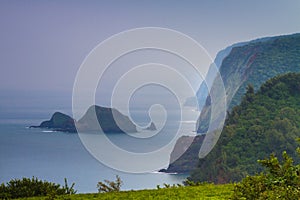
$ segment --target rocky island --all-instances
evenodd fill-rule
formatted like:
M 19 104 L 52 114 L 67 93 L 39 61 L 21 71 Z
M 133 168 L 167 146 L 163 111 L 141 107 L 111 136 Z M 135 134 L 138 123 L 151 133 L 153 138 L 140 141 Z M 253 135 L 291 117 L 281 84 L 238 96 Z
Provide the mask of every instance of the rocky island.
M 102 106 L 93 105 L 88 109 L 82 118 L 77 121 L 71 117 L 67 115 L 60 112 L 55 112 L 52 116 L 50 120 L 44 121 L 38 126 L 30 126 L 30 128 L 40 128 L 49 129 L 54 131 L 58 131 L 72 133 L 77 133 L 77 128 L 82 132 L 86 131 L 86 132 L 99 130 L 99 124 L 103 132 L 108 133 L 133 133 L 137 132 L 137 128 L 135 124 L 131 121 L 129 117 L 123 114 L 117 110 L 113 108 L 101 107 Z M 155 124 L 152 122 L 149 127 L 146 128 L 146 130 L 156 130 Z
M 75 120 L 69 116 L 60 112 L 55 112 L 52 116 L 50 120 L 44 121 L 38 126 L 30 126 L 30 128 L 39 128 L 50 129 L 54 131 L 60 131 L 65 132 L 76 133 L 77 131 L 75 125 Z
M 102 107 L 100 106 L 94 105 L 89 108 L 81 119 L 79 119 L 76 125 L 80 130 L 81 131 L 95 131 L 99 130 L 99 125 L 100 125 L 103 132 L 108 133 L 133 133 L 137 132 L 136 125 L 130 120 L 128 116 L 124 115 L 120 112 L 117 110 L 113 108 Z M 96 114 L 96 119 L 95 117 Z
M 157 130 L 157 129 L 154 123 L 152 121 L 150 125 L 149 126 L 149 128 L 148 126 L 145 130 L 153 131 Z

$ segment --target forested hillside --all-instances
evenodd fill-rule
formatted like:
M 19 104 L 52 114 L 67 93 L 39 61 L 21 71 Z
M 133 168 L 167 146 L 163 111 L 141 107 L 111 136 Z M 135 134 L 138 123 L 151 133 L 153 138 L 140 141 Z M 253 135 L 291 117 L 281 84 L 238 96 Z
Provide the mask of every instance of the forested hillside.
M 229 114 L 220 138 L 214 149 L 205 158 L 200 160 L 197 168 L 188 179 L 195 181 L 209 181 L 217 183 L 224 183 L 232 181 L 239 181 L 248 174 L 253 174 L 262 170 L 256 160 L 263 159 L 269 156 L 270 153 L 274 153 L 280 158 L 281 152 L 285 150 L 290 155 L 294 158 L 297 163 L 299 159 L 295 154 L 295 150 L 297 146 L 296 138 L 300 137 L 300 74 L 292 73 L 288 74 L 279 76 L 271 79 L 261 86 L 257 93 L 254 92 L 253 86 L 249 85 L 240 105 L 233 108 Z

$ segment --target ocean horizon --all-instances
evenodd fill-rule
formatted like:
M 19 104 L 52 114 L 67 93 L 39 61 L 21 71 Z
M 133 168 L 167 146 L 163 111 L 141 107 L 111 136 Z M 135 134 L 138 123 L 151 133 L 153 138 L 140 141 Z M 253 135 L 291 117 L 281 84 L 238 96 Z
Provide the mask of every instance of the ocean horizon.
M 155 171 L 147 173 L 128 173 L 119 171 L 106 166 L 97 160 L 89 153 L 81 142 L 78 134 L 70 133 L 57 132 L 45 129 L 28 128 L 32 125 L 37 125 L 43 121 L 49 119 L 53 113 L 53 105 L 38 111 L 37 107 L 43 108 L 41 104 L 33 108 L 28 107 L 23 109 L 9 109 L 0 116 L 0 169 L 1 173 L 0 178 L 0 183 L 5 183 L 12 179 L 26 177 L 30 178 L 34 176 L 42 180 L 46 180 L 64 185 L 64 178 L 67 178 L 69 184 L 75 182 L 75 188 L 80 193 L 86 193 L 97 192 L 97 183 L 106 179 L 111 181 L 115 180 L 116 175 L 120 176 L 123 182 L 122 190 L 128 190 L 151 189 L 164 184 L 181 184 L 188 175 L 186 174 L 168 174 Z M 128 141 L 124 134 L 114 134 L 112 139 L 117 143 L 126 146 L 132 146 Z M 66 106 L 65 109 L 59 109 L 68 114 L 70 113 L 70 108 Z M 186 125 L 190 127 L 191 121 L 186 120 Z M 169 155 L 163 155 L 162 159 L 169 157 Z

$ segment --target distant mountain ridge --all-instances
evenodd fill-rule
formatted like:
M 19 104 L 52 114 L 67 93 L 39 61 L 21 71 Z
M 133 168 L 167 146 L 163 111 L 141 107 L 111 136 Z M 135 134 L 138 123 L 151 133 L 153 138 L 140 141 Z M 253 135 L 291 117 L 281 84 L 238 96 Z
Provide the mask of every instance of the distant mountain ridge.
M 244 45 L 233 46 L 229 54 L 224 58 L 220 67 L 220 74 L 225 86 L 228 110 L 230 110 L 233 106 L 238 105 L 241 100 L 242 95 L 245 93 L 247 84 L 253 84 L 255 91 L 268 79 L 280 74 L 291 72 L 300 72 L 300 33 L 296 34 L 263 38 L 244 43 L 240 43 Z M 211 103 L 208 96 L 204 107 L 198 120 L 198 127 L 197 131 L 201 133 L 206 133 L 210 116 Z M 213 83 L 211 88 L 215 87 L 213 85 L 218 83 Z
M 209 93 L 208 92 L 211 88 L 214 80 L 216 76 L 217 72 L 216 70 L 220 68 L 224 59 L 225 58 L 230 54 L 233 48 L 244 46 L 251 43 L 263 42 L 272 39 L 272 37 L 264 37 L 266 38 L 261 38 L 250 41 L 236 43 L 227 47 L 226 48 L 219 51 L 216 56 L 214 60 L 214 63 L 211 64 L 205 78 L 205 80 L 200 86 L 197 92 L 197 98 L 200 111 L 201 110 L 205 104 Z

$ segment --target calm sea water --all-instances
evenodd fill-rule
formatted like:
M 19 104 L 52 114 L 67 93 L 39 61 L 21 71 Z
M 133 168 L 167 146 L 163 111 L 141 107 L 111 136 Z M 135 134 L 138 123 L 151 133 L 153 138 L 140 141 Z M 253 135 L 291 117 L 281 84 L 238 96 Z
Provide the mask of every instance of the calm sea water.
M 75 187 L 80 193 L 97 192 L 96 186 L 98 181 L 103 181 L 104 179 L 115 180 L 115 176 L 119 175 L 123 181 L 122 189 L 124 190 L 153 188 L 164 183 L 172 184 L 181 183 L 188 175 L 184 175 L 168 174 L 155 172 L 151 173 L 137 174 L 125 173 L 109 168 L 98 161 L 91 156 L 82 144 L 77 134 L 72 134 L 57 132 L 51 132 L 39 129 L 31 129 L 27 126 L 39 124 L 42 121 L 49 118 L 53 112 L 52 108 L 36 111 L 38 109 L 26 109 L 10 111 L 5 113 L 1 113 L 0 120 L 0 182 L 6 182 L 14 178 L 30 177 L 34 176 L 40 179 L 63 184 L 66 177 L 69 183 L 75 182 Z M 117 135 L 114 139 L 117 143 L 124 144 L 122 135 Z M 9 116 L 7 120 L 4 116 Z

